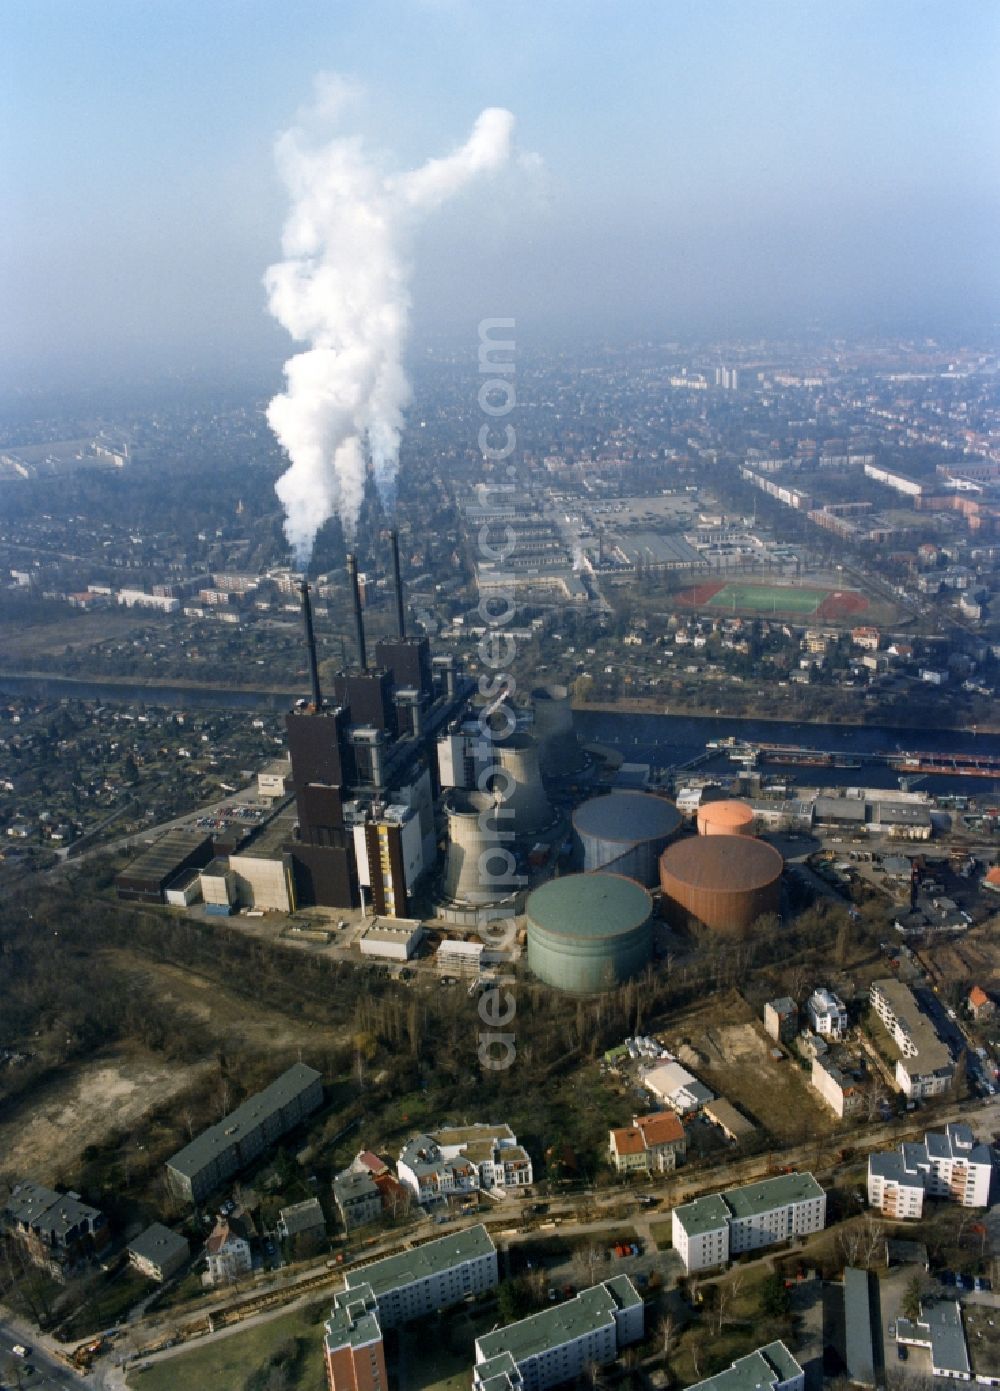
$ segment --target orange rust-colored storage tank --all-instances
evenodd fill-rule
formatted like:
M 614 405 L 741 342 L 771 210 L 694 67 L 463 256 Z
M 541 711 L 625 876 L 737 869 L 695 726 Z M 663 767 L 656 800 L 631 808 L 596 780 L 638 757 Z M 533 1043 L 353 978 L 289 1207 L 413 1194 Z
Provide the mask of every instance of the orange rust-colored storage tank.
M 681 927 L 690 914 L 708 927 L 724 935 L 743 936 L 755 921 L 764 914 L 779 911 L 781 877 L 784 866 L 783 856 L 768 843 L 746 835 L 713 834 L 682 839 L 668 846 L 659 860 L 663 917 Z
M 754 814 L 750 806 L 738 800 L 727 799 L 707 803 L 700 806 L 697 811 L 697 829 L 699 835 L 753 835 Z

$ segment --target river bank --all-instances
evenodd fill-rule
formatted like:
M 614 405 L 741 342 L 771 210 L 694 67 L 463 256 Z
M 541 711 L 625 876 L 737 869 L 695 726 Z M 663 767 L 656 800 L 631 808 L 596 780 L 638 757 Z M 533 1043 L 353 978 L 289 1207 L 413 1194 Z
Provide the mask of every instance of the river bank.
M 648 698 L 626 698 L 609 702 L 572 701 L 573 713 L 588 714 L 661 716 L 726 721 L 804 725 L 863 730 L 882 727 L 877 711 L 873 712 L 876 718 L 870 720 L 845 718 L 832 719 L 820 714 L 801 715 L 792 710 L 776 713 L 752 712 L 729 712 L 723 707 L 714 707 L 710 710 L 703 704 L 688 702 L 672 702 L 668 704 Z M 945 724 L 935 720 L 935 731 L 970 734 L 970 727 L 965 723 Z M 918 733 L 926 727 L 916 719 L 911 725 L 899 722 L 899 712 L 893 712 L 894 728 Z M 985 724 L 977 722 L 974 732 L 991 735 L 1000 734 L 1000 724 Z

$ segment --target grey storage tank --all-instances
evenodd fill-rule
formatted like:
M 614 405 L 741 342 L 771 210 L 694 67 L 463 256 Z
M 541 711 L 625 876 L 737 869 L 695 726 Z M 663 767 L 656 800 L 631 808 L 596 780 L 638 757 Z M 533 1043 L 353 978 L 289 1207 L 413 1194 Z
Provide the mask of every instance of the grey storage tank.
M 672 802 L 649 793 L 630 791 L 617 791 L 587 800 L 572 813 L 576 863 L 589 872 L 606 869 L 631 877 L 647 887 L 657 887 L 659 880 L 659 856 L 680 830 L 684 818 Z
M 526 906 L 528 967 L 541 980 L 559 990 L 581 995 L 597 993 L 611 988 L 641 972 L 651 959 L 653 899 L 644 887 L 632 879 L 619 874 L 600 872 L 591 874 L 571 874 L 550 881 L 529 895 Z

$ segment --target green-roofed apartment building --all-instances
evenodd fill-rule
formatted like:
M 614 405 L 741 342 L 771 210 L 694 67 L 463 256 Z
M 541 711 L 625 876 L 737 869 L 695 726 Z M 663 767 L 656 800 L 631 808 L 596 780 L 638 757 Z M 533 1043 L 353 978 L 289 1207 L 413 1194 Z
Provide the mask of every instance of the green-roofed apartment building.
M 730 1367 L 690 1387 L 688 1391 L 804 1391 L 804 1370 L 780 1340 L 768 1344 L 732 1363 Z
M 672 1241 L 688 1272 L 726 1265 L 737 1254 L 822 1230 L 826 1220 L 826 1194 L 811 1174 L 795 1172 L 699 1198 L 674 1209 L 672 1216 Z
M 581 1292 L 572 1299 L 476 1339 L 476 1363 L 473 1375 L 473 1391 L 537 1391 L 566 1382 L 593 1365 L 608 1365 L 622 1348 L 644 1337 L 644 1304 L 628 1277 L 622 1274 Z
M 382 1331 L 459 1303 L 468 1295 L 476 1295 L 496 1287 L 498 1281 L 497 1248 L 482 1224 L 373 1262 L 346 1275 L 346 1289 L 336 1296 L 330 1319 L 325 1323 L 324 1350 L 329 1391 L 386 1391 Z

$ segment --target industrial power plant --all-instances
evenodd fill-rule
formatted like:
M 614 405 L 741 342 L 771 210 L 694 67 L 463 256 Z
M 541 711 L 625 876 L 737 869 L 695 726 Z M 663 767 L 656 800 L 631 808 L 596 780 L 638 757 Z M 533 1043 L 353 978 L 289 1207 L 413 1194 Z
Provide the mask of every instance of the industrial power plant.
M 363 957 L 391 951 L 408 961 L 431 931 L 440 969 L 471 971 L 479 979 L 516 967 L 525 947 L 527 969 L 540 983 L 580 996 L 611 989 L 654 966 L 656 934 L 689 928 L 692 920 L 725 937 L 743 937 L 763 914 L 780 912 L 783 856 L 755 835 L 755 812 L 740 799 L 702 800 L 693 825 L 659 790 L 639 790 L 616 773 L 599 747 L 583 748 L 574 729 L 569 691 L 559 684 L 532 689 L 530 705 L 486 705 L 452 656 L 432 657 L 428 638 L 408 636 L 397 532 L 389 534 L 396 635 L 369 644 L 356 555 L 348 554 L 346 568 L 355 660 L 321 683 L 310 584 L 298 583 L 310 687 L 284 718 L 289 760 L 264 772 L 279 809 L 246 843 L 226 844 L 212 835 L 173 832 L 118 877 L 121 897 L 187 907 L 201 899 L 206 915 L 318 908 L 370 920 L 359 943 Z M 485 935 L 499 918 L 514 925 L 504 950 L 486 944 Z

